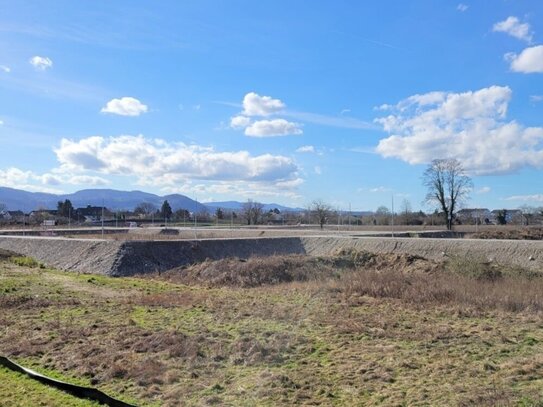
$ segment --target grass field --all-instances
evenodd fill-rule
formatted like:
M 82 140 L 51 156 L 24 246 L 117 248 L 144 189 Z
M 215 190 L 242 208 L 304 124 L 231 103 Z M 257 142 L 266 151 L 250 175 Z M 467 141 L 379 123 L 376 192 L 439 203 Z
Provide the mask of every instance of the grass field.
M 334 258 L 308 260 L 298 256 L 243 261 L 235 260 L 209 262 L 173 272 L 144 278 L 115 278 L 68 273 L 42 268 L 31 261 L 0 259 L 0 353 L 43 373 L 80 384 L 95 386 L 115 397 L 144 406 L 213 405 L 250 406 L 296 405 L 498 405 L 543 406 L 543 279 L 537 275 L 458 259 L 445 265 L 410 256 L 375 256 L 365 253 L 344 253 Z M 71 398 L 9 371 L 0 370 L 0 405 L 27 405 L 26 400 L 37 400 L 30 405 L 65 406 L 93 405 Z

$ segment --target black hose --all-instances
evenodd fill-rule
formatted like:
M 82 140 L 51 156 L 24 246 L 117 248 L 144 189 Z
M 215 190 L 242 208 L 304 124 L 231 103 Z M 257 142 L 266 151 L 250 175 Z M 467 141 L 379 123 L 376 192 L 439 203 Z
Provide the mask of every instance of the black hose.
M 72 384 L 48 377 L 32 370 L 24 367 L 12 361 L 6 357 L 0 355 L 0 366 L 3 366 L 9 369 L 26 375 L 44 384 L 49 385 L 78 397 L 100 402 L 101 403 L 111 407 L 136 407 L 135 405 L 129 404 L 111 397 L 99 390 L 94 388 L 86 387 Z

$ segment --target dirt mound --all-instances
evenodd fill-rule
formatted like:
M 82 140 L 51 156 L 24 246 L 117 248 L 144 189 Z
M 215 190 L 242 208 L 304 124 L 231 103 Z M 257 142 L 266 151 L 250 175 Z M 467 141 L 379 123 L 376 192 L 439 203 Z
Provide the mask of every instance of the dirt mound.
M 543 240 L 543 227 L 526 227 L 520 228 L 494 229 L 480 232 L 469 235 L 470 238 L 483 239 L 497 239 L 520 240 Z
M 296 281 L 306 281 L 333 277 L 338 275 L 339 271 L 332 259 L 315 258 L 299 255 L 286 256 L 253 257 L 248 259 L 230 258 L 215 261 L 209 260 L 183 268 L 178 268 L 162 274 L 167 279 L 187 284 L 194 284 L 212 286 L 254 287 L 264 285 Z
M 300 255 L 257 257 L 247 259 L 231 258 L 213 261 L 209 260 L 182 268 L 178 268 L 161 274 L 159 277 L 185 284 L 194 284 L 215 287 L 223 286 L 240 287 L 253 287 L 298 281 L 302 282 L 318 280 L 335 279 L 347 272 L 369 270 L 380 272 L 385 271 L 397 271 L 401 273 L 431 273 L 443 266 L 439 263 L 416 256 L 404 254 L 375 254 L 367 252 L 341 250 L 336 256 L 324 257 L 312 257 Z
M 359 269 L 361 268 L 376 271 L 389 271 L 391 270 L 409 274 L 412 273 L 428 273 L 443 269 L 443 263 L 438 261 L 430 260 L 420 256 L 401 253 L 375 253 L 364 251 L 343 248 L 337 252 L 336 257 L 342 259 L 352 262 L 353 266 Z

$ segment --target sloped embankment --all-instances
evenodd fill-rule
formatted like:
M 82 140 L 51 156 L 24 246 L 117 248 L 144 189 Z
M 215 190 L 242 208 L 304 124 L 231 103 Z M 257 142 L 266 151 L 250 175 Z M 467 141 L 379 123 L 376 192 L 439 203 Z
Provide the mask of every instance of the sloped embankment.
M 515 266 L 537 271 L 543 271 L 543 241 L 523 241 L 451 239 L 381 238 L 366 237 L 362 238 L 314 237 L 229 239 L 216 239 L 185 241 L 123 241 L 76 239 L 45 238 L 0 237 L 0 248 L 31 257 L 49 266 L 72 271 L 119 276 L 124 276 L 169 270 L 174 268 L 207 260 L 217 260 L 234 257 L 243 259 L 258 256 L 265 256 L 295 254 L 317 256 L 327 256 L 336 254 L 343 249 L 352 249 L 377 253 L 409 254 L 435 260 L 442 260 L 449 256 L 460 256 L 471 257 L 480 261 L 494 261 L 501 264 Z

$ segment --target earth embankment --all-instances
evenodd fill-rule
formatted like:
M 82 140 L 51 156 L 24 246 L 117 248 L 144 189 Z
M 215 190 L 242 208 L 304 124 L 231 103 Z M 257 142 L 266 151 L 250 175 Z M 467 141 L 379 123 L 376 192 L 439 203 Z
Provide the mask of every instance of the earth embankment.
M 543 241 L 528 241 L 496 240 L 392 238 L 365 237 L 359 238 L 330 236 L 314 237 L 261 238 L 241 239 L 208 239 L 188 241 L 122 241 L 77 239 L 24 237 L 0 237 L 0 248 L 31 257 L 51 267 L 80 272 L 122 276 L 170 270 L 174 268 L 207 260 L 216 260 L 233 257 L 242 258 L 261 256 L 296 254 L 316 256 L 327 256 L 336 254 L 343 249 L 363 250 L 375 253 L 388 253 L 409 254 L 435 260 L 443 260 L 450 256 L 458 256 L 471 257 L 478 261 L 491 261 L 506 265 L 517 266 L 536 271 L 543 271 Z

